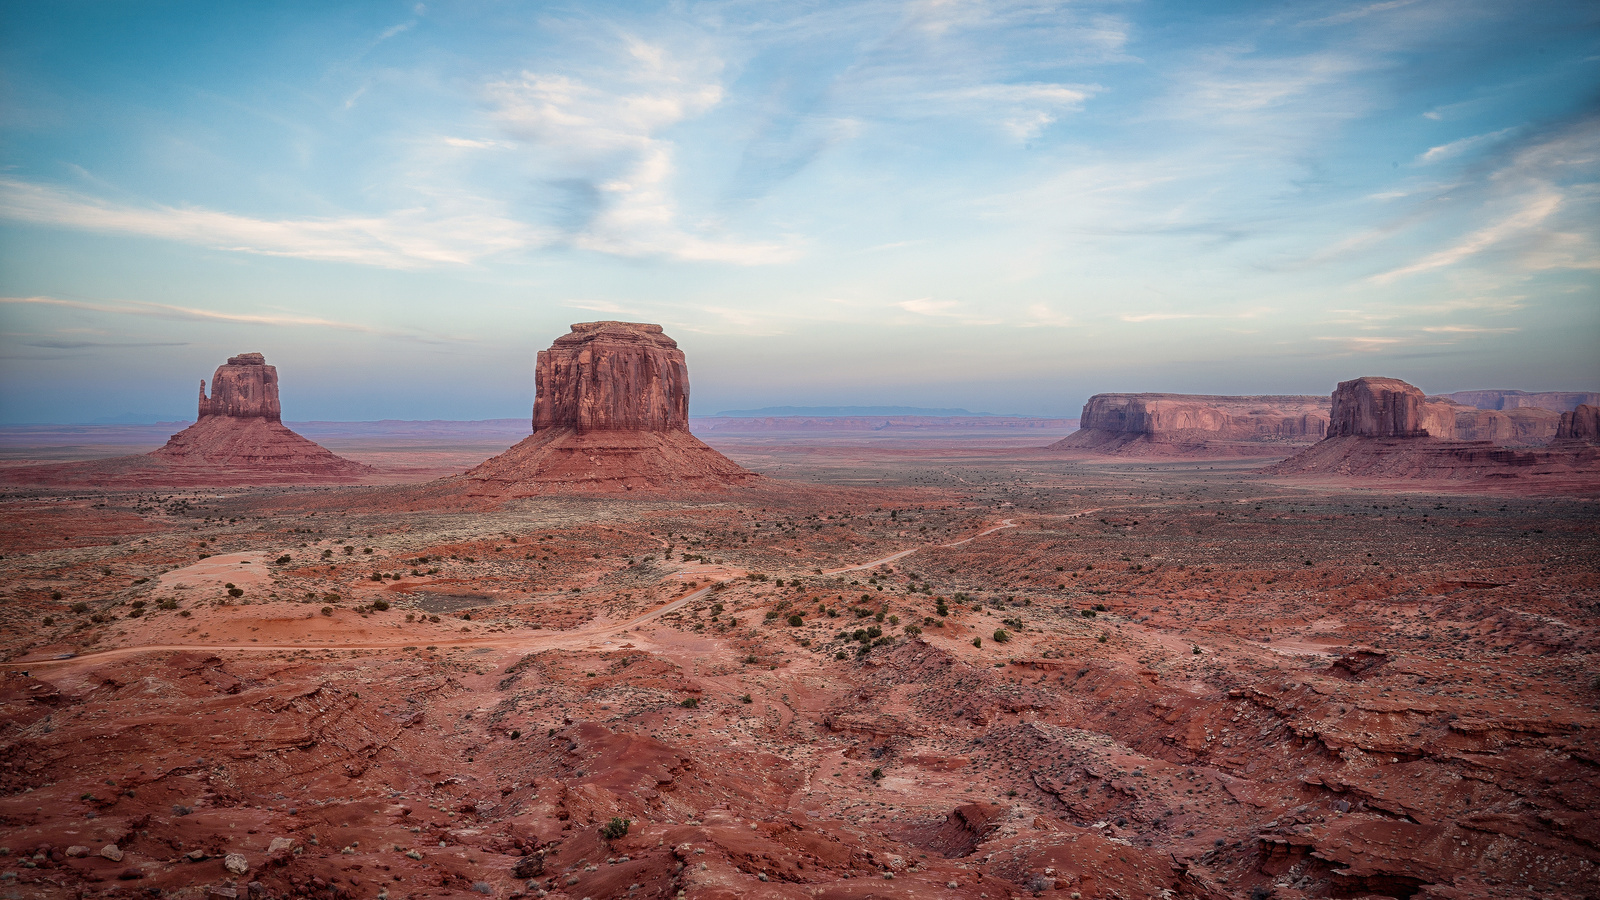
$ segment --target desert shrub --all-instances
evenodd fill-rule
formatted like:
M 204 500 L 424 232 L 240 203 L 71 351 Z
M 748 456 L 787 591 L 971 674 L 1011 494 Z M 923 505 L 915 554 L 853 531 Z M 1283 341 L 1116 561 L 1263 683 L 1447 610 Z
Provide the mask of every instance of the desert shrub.
M 1102 632 L 1097 638 L 1097 642 L 1104 643 L 1108 642 L 1108 633 Z
M 515 740 L 519 739 L 521 736 L 521 730 L 512 730 L 510 733 L 510 739 Z
M 754 703 L 751 694 L 745 694 L 740 697 L 741 702 L 747 704 Z
M 788 617 L 787 621 L 790 626 L 798 627 L 804 625 L 804 620 L 800 614 L 793 614 Z
M 691 697 L 683 700 L 680 705 L 684 708 L 693 709 L 698 707 L 699 703 L 699 698 Z
M 276 564 L 281 566 L 290 563 L 292 560 L 291 556 L 287 555 L 283 555 L 276 559 Z
M 332 606 L 325 606 L 321 608 L 321 614 L 325 616 L 332 616 L 334 612 Z
M 243 596 L 245 592 L 241 589 L 236 587 L 232 587 L 227 590 L 228 597 L 238 598 Z
M 922 634 L 922 627 L 915 625 L 909 625 L 905 627 L 904 632 L 909 636 L 916 636 Z
M 81 614 L 88 611 L 88 607 L 87 602 L 79 601 L 73 603 L 70 608 L 72 612 Z
M 885 777 L 883 770 L 880 766 L 879 768 L 875 768 L 871 771 L 870 776 L 875 782 Z
M 981 648 L 982 642 L 980 637 L 974 637 L 972 641 L 972 645 L 976 648 Z
M 1084 618 L 1095 618 L 1097 614 L 1094 610 L 1090 609 L 1085 609 L 1081 611 L 1081 616 Z
M 628 834 L 631 824 L 631 820 L 620 817 L 614 817 L 600 828 L 600 836 L 607 841 L 619 840 Z
M 54 626 L 54 618 L 49 616 L 45 616 L 42 621 L 45 626 Z M 137 610 L 134 612 L 138 612 Z
M 374 601 L 371 605 L 374 610 L 381 611 L 387 611 L 390 607 L 389 603 L 383 599 L 379 599 Z
M 58 601 L 62 599 L 63 594 L 59 591 L 52 591 L 50 595 L 50 599 Z
M 992 639 L 997 643 L 1004 643 L 1010 641 L 1010 634 L 1003 629 L 997 629 L 993 634 Z

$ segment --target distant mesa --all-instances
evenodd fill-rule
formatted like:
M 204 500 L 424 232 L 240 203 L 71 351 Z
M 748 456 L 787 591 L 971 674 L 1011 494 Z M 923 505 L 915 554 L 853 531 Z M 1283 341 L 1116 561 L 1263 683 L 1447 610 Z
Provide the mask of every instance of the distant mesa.
M 1581 405 L 1568 414 L 1531 406 L 1512 406 L 1505 410 L 1489 410 L 1466 406 L 1447 398 L 1428 398 L 1421 390 L 1399 379 L 1367 376 L 1339 383 L 1331 398 L 1331 413 L 1327 439 L 1265 470 L 1279 475 L 1328 475 L 1389 478 L 1474 480 L 1511 478 L 1540 480 L 1552 483 L 1588 483 L 1600 476 L 1600 454 L 1580 436 L 1558 441 L 1558 428 L 1572 435 L 1589 434 L 1600 428 L 1578 410 L 1595 409 Z M 1473 393 L 1530 396 L 1510 391 Z
M 1600 392 L 1561 391 L 1541 392 L 1529 392 L 1518 390 L 1468 390 L 1442 395 L 1433 399 L 1446 399 L 1458 404 L 1489 410 L 1508 410 L 1530 408 L 1549 410 L 1559 413 L 1572 411 L 1580 405 L 1600 406 Z
M 629 491 L 661 492 L 722 489 L 759 478 L 695 438 L 688 429 L 689 383 L 685 355 L 659 325 L 604 321 L 576 324 L 537 356 L 532 435 L 498 456 L 449 481 L 469 484 L 471 496 L 509 499 L 555 493 L 619 493 Z
M 1223 396 L 1158 393 L 1096 394 L 1084 406 L 1077 431 L 1046 448 L 1053 451 L 1081 451 L 1108 455 L 1149 457 L 1281 455 L 1324 438 L 1328 426 L 1329 400 L 1319 396 Z
M 715 417 L 754 418 L 787 418 L 792 417 L 817 418 L 894 417 L 918 417 L 959 418 L 990 417 L 995 414 L 984 412 L 973 412 L 959 408 L 931 408 L 900 406 L 778 406 L 746 410 L 731 410 L 715 413 Z
M 247 353 L 232 357 L 215 371 L 208 399 L 205 382 L 201 380 L 196 423 L 171 437 L 163 447 L 148 454 L 74 463 L 6 469 L 0 476 L 9 483 L 61 486 L 125 487 L 348 483 L 375 473 L 374 468 L 340 457 L 282 425 L 276 367 L 267 364 L 261 353 Z

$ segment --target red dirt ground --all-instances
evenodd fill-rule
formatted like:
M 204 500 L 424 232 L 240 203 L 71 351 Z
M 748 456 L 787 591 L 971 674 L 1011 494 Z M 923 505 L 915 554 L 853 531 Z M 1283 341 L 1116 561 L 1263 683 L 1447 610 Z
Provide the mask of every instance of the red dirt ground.
M 523 499 L 492 509 L 384 509 L 393 487 L 100 493 L 11 491 L 0 505 L 0 889 L 9 897 L 950 897 L 1599 897 L 1600 513 L 1592 497 L 1443 492 L 1435 485 L 1302 484 L 1257 474 L 1260 462 L 1109 463 L 1006 450 L 777 446 L 717 448 L 778 486 L 680 497 Z

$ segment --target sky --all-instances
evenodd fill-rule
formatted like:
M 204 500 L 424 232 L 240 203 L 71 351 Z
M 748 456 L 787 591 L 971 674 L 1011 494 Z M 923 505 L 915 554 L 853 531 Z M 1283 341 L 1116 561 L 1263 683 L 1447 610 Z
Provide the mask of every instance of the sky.
M 502 1 L 267 4 L 0 0 L 0 423 L 193 418 L 197 384 L 234 353 L 261 351 L 279 370 L 286 420 L 477 419 L 529 415 L 534 355 L 576 322 L 613 319 L 661 323 L 689 355 L 693 414 L 782 405 L 905 405 L 1072 417 L 1096 391 L 1329 394 L 1336 382 L 1368 374 L 1401 377 L 1432 393 L 1481 388 L 1600 390 L 1600 3 L 1460 0 L 1252 3 L 918 0 L 522 3 Z

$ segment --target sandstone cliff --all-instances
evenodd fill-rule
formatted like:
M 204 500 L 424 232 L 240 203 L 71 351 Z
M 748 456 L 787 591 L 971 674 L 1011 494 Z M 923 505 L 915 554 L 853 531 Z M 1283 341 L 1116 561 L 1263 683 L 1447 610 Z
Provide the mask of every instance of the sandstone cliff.
M 664 492 L 718 489 L 747 482 L 757 477 L 695 438 L 688 430 L 689 385 L 685 355 L 659 325 L 608 321 L 576 324 L 537 357 L 532 436 L 450 482 L 478 498 L 503 499 L 552 493 Z
M 261 418 L 271 422 L 281 422 L 281 410 L 278 392 L 278 378 L 276 368 L 266 363 L 261 353 L 247 353 L 229 358 L 227 363 L 217 369 L 212 380 L 212 396 L 207 399 L 205 382 L 201 381 L 197 420 L 213 416 L 240 418 Z
M 1328 419 L 1328 401 L 1316 396 L 1220 396 L 1149 393 L 1141 394 L 1097 394 L 1084 405 L 1078 431 L 1046 448 L 1058 451 L 1079 450 L 1129 456 L 1188 455 L 1263 455 L 1286 452 L 1286 447 L 1311 443 L 1325 435 Z
M 1600 405 L 1581 404 L 1574 411 L 1562 413 L 1555 440 L 1566 442 L 1600 443 Z

